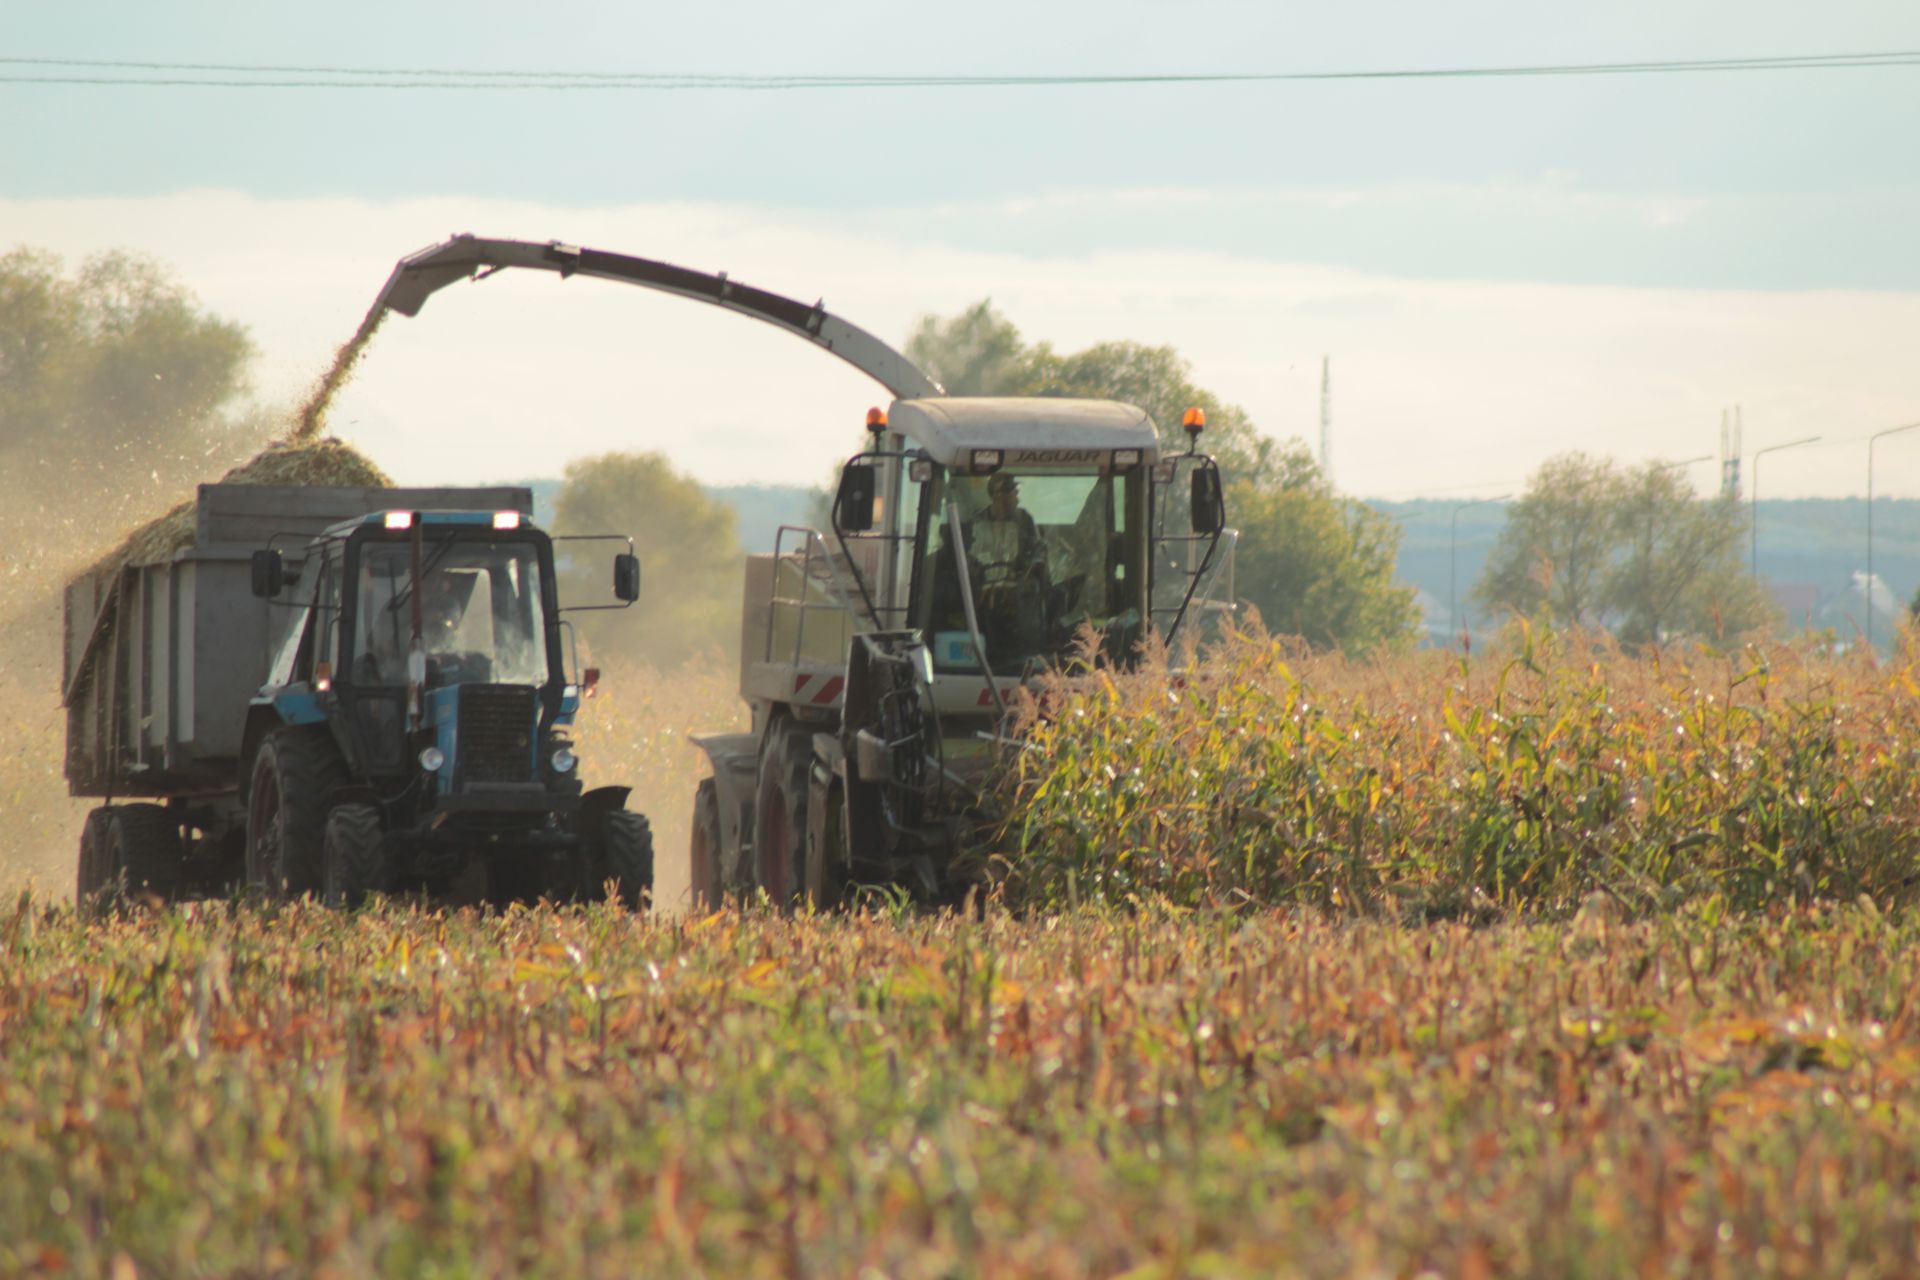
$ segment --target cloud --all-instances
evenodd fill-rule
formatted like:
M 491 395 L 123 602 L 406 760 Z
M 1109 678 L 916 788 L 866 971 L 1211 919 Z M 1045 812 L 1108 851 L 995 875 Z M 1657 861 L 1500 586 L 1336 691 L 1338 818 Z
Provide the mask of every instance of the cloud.
M 113 246 L 147 251 L 174 267 L 210 308 L 248 324 L 263 352 L 261 391 L 279 400 L 297 397 L 356 325 L 398 257 L 456 231 L 593 245 L 713 270 L 826 307 L 888 340 L 898 340 L 918 315 L 950 313 L 987 295 L 1030 336 L 1069 349 L 1113 337 L 1172 344 L 1193 361 L 1197 381 L 1247 408 L 1270 434 L 1317 439 L 1320 356 L 1333 357 L 1335 475 L 1344 488 L 1368 494 L 1511 487 L 1547 456 L 1575 447 L 1632 459 L 1714 451 L 1723 407 L 1743 405 L 1748 449 L 1818 431 L 1829 441 L 1767 471 L 1768 496 L 1839 494 L 1864 489 L 1865 432 L 1920 417 L 1920 370 L 1906 349 L 1920 326 L 1920 293 L 1642 289 L 1400 277 L 1239 253 L 1121 247 L 1018 252 L 951 247 L 893 218 L 886 232 L 738 206 L 669 203 L 583 208 L 493 200 L 265 200 L 224 191 L 134 199 L 0 201 L 0 245 L 30 242 L 76 258 Z M 613 449 L 662 450 L 707 482 L 817 483 L 857 440 L 865 409 L 885 394 L 853 370 L 788 335 L 719 310 L 601 282 L 506 273 L 437 294 L 417 319 L 390 321 L 337 406 L 332 424 L 407 482 L 460 482 L 556 475 L 569 457 Z M 1920 460 L 1904 468 L 1889 445 L 1875 480 L 1878 491 L 1920 497 Z

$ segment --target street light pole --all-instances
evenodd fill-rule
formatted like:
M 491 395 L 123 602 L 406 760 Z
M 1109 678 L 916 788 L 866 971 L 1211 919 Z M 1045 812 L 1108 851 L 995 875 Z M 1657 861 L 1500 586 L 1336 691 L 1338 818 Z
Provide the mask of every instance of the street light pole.
M 1823 438 L 1817 435 L 1757 450 L 1753 457 L 1751 484 L 1750 528 L 1751 535 L 1750 556 L 1750 573 L 1757 581 L 1757 504 L 1759 493 L 1759 459 L 1766 454 L 1813 443 Z
M 1866 603 L 1866 642 L 1869 650 L 1873 650 L 1874 606 L 1873 593 L 1874 583 L 1874 452 L 1877 441 L 1883 437 L 1920 428 L 1920 421 L 1883 430 L 1869 437 L 1869 455 L 1867 477 L 1867 546 L 1865 591 Z
M 1495 496 L 1477 499 L 1455 506 L 1450 518 L 1449 626 L 1458 626 L 1459 622 L 1457 607 L 1457 522 L 1460 512 L 1479 505 L 1507 500 L 1509 493 Z M 1459 627 L 1464 641 L 1466 634 L 1465 627 Z

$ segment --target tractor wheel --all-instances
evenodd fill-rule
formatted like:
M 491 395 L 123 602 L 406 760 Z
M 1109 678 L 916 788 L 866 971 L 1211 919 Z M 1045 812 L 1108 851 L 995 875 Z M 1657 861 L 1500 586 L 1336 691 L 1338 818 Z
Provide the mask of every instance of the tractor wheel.
M 101 899 L 108 887 L 108 875 L 110 867 L 109 832 L 113 810 L 101 805 L 87 814 L 80 839 L 76 888 L 76 904 L 83 913 L 93 913 L 106 904 Z
M 698 785 L 694 804 L 691 840 L 689 881 L 693 908 L 712 912 L 724 905 L 726 889 L 720 864 L 722 834 L 716 784 L 713 779 L 705 779 Z
M 248 796 L 247 841 L 247 875 L 249 886 L 271 900 L 324 891 L 323 831 L 328 803 L 333 791 L 345 781 L 345 768 L 325 729 L 290 726 L 267 735 L 256 756 Z
M 620 901 L 631 910 L 645 910 L 651 903 L 654 879 L 654 851 L 650 825 L 644 816 L 623 810 L 606 813 L 602 835 L 602 848 L 606 878 L 615 884 Z
M 789 911 L 802 887 L 801 878 L 805 867 L 806 811 L 811 763 L 811 738 L 802 728 L 791 726 L 776 736 L 770 734 L 760 767 L 756 791 L 756 819 L 754 829 L 755 882 L 777 909 Z
M 326 814 L 322 838 L 323 900 L 330 907 L 354 909 L 364 904 L 369 894 L 389 890 L 389 864 L 377 808 L 360 802 L 338 805 Z
M 846 840 L 844 788 L 836 781 L 827 792 L 822 841 L 807 840 L 804 885 L 806 904 L 817 911 L 832 911 L 843 907 L 849 899 L 852 888 Z

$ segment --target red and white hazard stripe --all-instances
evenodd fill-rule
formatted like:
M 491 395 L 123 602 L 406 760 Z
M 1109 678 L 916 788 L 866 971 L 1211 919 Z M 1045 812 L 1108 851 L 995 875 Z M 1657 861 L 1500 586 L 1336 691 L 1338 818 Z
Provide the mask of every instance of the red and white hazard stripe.
M 844 686 L 844 677 L 837 675 L 799 674 L 794 677 L 792 701 L 814 705 L 830 705 L 838 699 Z

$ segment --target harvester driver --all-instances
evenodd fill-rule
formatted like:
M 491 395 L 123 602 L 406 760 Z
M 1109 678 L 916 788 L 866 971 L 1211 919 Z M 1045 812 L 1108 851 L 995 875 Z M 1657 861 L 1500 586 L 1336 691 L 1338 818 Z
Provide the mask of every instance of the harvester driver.
M 966 527 L 968 553 L 984 616 L 982 622 L 992 652 L 1006 655 L 1010 649 L 1023 656 L 1038 652 L 1044 641 L 1045 621 L 1042 615 L 1048 585 L 1045 550 L 1032 515 L 1018 504 L 1019 484 L 1014 474 L 996 473 L 987 479 L 988 505 Z

